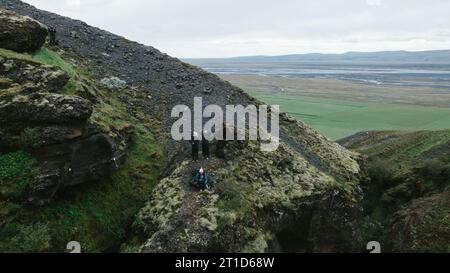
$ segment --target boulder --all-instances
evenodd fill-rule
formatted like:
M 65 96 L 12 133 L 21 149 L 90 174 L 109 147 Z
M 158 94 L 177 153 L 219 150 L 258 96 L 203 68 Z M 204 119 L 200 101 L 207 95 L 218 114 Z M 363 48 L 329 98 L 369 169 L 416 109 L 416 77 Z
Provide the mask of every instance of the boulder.
M 3 48 L 13 50 L 17 52 L 32 52 L 40 48 L 45 42 L 48 32 L 46 26 L 35 20 L 25 16 L 21 16 L 8 10 L 0 9 L 0 46 Z
M 0 97 L 0 122 L 4 125 L 15 123 L 44 124 L 84 124 L 90 116 L 92 112 L 92 105 L 88 100 L 75 96 L 67 96 L 58 94 L 46 93 L 34 93 L 28 96 L 20 94 L 12 95 L 6 99 L 2 99 L 10 94 L 2 95 Z
M 23 85 L 23 84 L 30 83 L 37 88 L 42 89 L 48 92 L 60 92 L 70 79 L 67 73 L 56 67 L 39 63 L 29 59 L 17 57 L 5 56 L 0 55 L 0 74 L 4 77 L 15 83 Z
M 119 151 L 114 141 L 108 136 L 98 131 L 95 127 L 89 125 L 84 128 L 76 129 L 72 127 L 72 132 L 80 132 L 82 135 L 74 134 L 72 139 L 68 137 L 71 135 L 66 135 L 66 139 L 62 140 L 55 144 L 43 146 L 32 151 L 33 156 L 39 163 L 40 171 L 33 182 L 28 185 L 27 190 L 28 201 L 36 205 L 42 205 L 48 203 L 60 188 L 98 181 L 111 175 L 125 159 L 125 154 Z M 56 126 L 53 131 L 58 134 L 60 130 Z

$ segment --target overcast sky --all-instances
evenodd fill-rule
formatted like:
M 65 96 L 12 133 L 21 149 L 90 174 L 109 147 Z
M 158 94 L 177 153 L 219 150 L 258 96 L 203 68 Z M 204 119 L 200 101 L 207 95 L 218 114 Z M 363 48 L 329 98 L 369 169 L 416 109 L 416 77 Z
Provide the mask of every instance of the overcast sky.
M 175 57 L 224 57 L 254 55 L 276 55 L 317 52 L 328 53 L 341 53 L 349 51 L 414 50 L 450 49 L 450 1 L 446 0 L 284 0 L 24 0 L 36 7 L 81 20 L 98 27 L 154 47 Z

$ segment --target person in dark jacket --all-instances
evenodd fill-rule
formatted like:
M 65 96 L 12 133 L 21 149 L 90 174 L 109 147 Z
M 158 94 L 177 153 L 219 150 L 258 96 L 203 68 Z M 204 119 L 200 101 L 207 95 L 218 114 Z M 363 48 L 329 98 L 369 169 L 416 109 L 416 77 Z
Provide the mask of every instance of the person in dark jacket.
M 56 28 L 52 27 L 50 27 L 48 28 L 49 36 L 49 44 L 50 46 L 54 46 L 58 45 L 58 43 L 56 39 Z
M 220 132 L 217 133 L 222 134 L 222 140 L 219 139 L 217 142 L 216 147 L 215 153 L 218 158 L 225 159 L 226 155 L 226 137 L 227 127 L 226 123 L 223 123 L 222 128 Z
M 207 160 L 210 158 L 210 153 L 209 142 L 206 138 L 207 131 L 205 131 L 203 132 L 202 145 L 202 150 L 203 158 Z
M 199 159 L 198 152 L 199 154 L 199 141 L 196 139 L 198 136 L 197 132 L 194 131 L 192 137 L 191 142 L 192 156 L 192 160 L 194 161 L 198 161 Z

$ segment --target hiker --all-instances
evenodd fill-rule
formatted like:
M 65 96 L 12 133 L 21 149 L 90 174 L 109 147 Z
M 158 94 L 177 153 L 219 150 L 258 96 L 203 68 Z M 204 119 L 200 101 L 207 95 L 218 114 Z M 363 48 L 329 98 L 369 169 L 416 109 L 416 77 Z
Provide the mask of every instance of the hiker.
M 58 45 L 58 43 L 56 39 L 56 29 L 54 27 L 50 27 L 48 28 L 49 36 L 49 44 L 50 46 L 54 46 Z
M 226 150 L 226 137 L 227 127 L 226 123 L 223 123 L 222 129 L 221 132 L 218 132 L 219 134 L 221 133 L 222 135 L 222 140 L 219 139 L 217 142 L 216 147 L 216 156 L 219 158 L 225 159 L 226 155 L 225 156 Z
M 192 156 L 192 160 L 194 161 L 198 161 L 199 157 L 198 158 L 199 148 L 199 141 L 197 140 L 198 136 L 197 132 L 194 131 L 192 137 L 191 142 Z
M 203 132 L 202 145 L 202 150 L 203 158 L 207 160 L 209 159 L 210 155 L 209 141 L 206 138 L 207 131 L 206 130 Z
M 196 185 L 204 189 L 209 189 L 208 178 L 208 176 L 202 167 L 197 174 L 195 178 Z

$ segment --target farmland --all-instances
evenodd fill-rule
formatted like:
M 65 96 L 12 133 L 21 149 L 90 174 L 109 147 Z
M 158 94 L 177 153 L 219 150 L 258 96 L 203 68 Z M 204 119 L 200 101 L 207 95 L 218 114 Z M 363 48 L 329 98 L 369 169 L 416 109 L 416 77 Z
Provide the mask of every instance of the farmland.
M 450 128 L 450 91 L 409 87 L 403 87 L 377 86 L 330 79 L 314 79 L 290 78 L 243 75 L 219 75 L 224 79 L 229 81 L 241 87 L 249 93 L 266 103 L 274 105 L 280 105 L 281 110 L 308 124 L 331 139 L 336 140 L 362 131 L 379 130 L 397 130 L 404 131 L 437 130 Z

